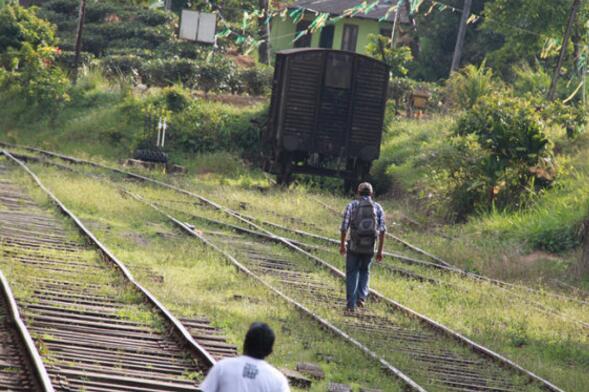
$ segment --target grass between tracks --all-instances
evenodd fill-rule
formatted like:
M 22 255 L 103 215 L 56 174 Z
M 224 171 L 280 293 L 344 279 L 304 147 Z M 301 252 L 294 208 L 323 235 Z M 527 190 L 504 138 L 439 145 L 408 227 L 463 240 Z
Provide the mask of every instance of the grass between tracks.
M 210 313 L 214 321 L 227 330 L 232 341 L 238 343 L 248 322 L 258 318 L 278 320 L 272 325 L 281 332 L 274 362 L 289 365 L 302 358 L 316 360 L 318 354 L 345 357 L 329 364 L 323 363 L 337 381 L 372 380 L 378 386 L 383 375 L 372 370 L 351 371 L 349 364 L 367 362 L 329 337 L 307 324 L 294 328 L 290 326 L 302 321 L 285 306 L 276 306 L 277 301 L 222 263 L 217 255 L 180 236 L 165 223 L 160 216 L 88 177 L 66 176 L 62 172 L 36 167 L 53 190 L 86 221 L 150 288 L 176 312 L 184 315 Z M 372 285 L 383 293 L 503 354 L 567 390 L 574 391 L 589 390 L 589 346 L 586 330 L 568 319 L 575 318 L 587 321 L 587 307 L 541 295 L 531 295 L 524 291 L 511 292 L 486 284 L 482 284 L 417 268 L 412 270 L 443 281 L 448 285 L 434 285 L 398 279 L 377 266 L 374 270 Z M 337 226 L 337 219 L 301 193 L 245 191 L 210 185 L 192 184 L 193 188 L 236 208 L 245 208 L 245 212 L 311 231 L 326 231 Z M 189 212 L 193 201 L 170 191 L 135 185 L 136 190 L 154 200 L 167 200 Z M 529 301 L 539 302 L 543 307 L 557 310 L 565 316 L 545 314 Z M 342 259 L 330 253 L 321 256 L 341 268 Z M 342 207 L 344 199 L 332 197 L 326 199 L 330 206 Z M 219 217 L 216 213 L 206 210 L 198 210 L 202 214 Z M 158 283 L 158 275 L 164 276 L 164 284 Z M 311 215 L 316 226 L 307 224 Z M 272 205 L 272 213 L 262 207 Z M 318 343 L 326 338 L 330 342 Z
M 296 363 L 305 361 L 319 363 L 326 373 L 326 380 L 314 382 L 313 391 L 324 391 L 328 381 L 347 383 L 356 387 L 378 387 L 385 391 L 401 391 L 400 386 L 394 379 L 382 372 L 376 363 L 367 359 L 359 350 L 352 348 L 323 330 L 314 322 L 303 317 L 290 306 L 262 287 L 235 270 L 219 254 L 188 238 L 168 224 L 164 218 L 141 204 L 92 179 L 79 177 L 64 178 L 61 173 L 35 167 L 36 171 L 42 173 L 42 179 L 88 226 L 130 269 L 137 279 L 151 291 L 179 317 L 206 316 L 226 333 L 231 343 L 241 346 L 243 337 L 250 323 L 257 320 L 268 321 L 277 333 L 275 352 L 269 359 L 275 366 L 295 369 Z

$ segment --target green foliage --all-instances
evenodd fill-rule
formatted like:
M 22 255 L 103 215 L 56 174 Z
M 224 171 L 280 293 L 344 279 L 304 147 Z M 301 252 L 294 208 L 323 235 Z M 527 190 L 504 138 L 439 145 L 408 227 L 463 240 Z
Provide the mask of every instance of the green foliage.
M 501 209 L 513 209 L 523 206 L 531 195 L 552 183 L 556 174 L 549 143 L 545 135 L 542 121 L 536 110 L 525 100 L 494 95 L 480 100 L 457 121 L 455 132 L 458 137 L 454 143 L 461 159 L 448 162 L 449 176 L 454 180 L 452 200 L 459 220 L 475 210 L 487 210 L 493 207 Z
M 225 57 L 219 56 L 214 56 L 211 59 L 200 64 L 196 78 L 196 86 L 201 89 L 206 93 L 213 91 L 228 91 L 234 83 L 236 76 L 236 67 L 234 63 Z
M 193 60 L 178 58 L 161 59 L 157 58 L 145 62 L 139 66 L 139 72 L 146 84 L 154 86 L 170 86 L 179 83 L 189 86 L 193 85 L 198 74 L 199 64 Z
M 571 2 L 548 2 L 541 0 L 524 0 L 515 2 L 508 0 L 496 0 L 485 3 L 485 14 L 490 18 L 484 18 L 482 29 L 500 34 L 502 45 L 488 55 L 489 64 L 504 76 L 511 77 L 512 65 L 524 62 L 531 63 L 542 53 L 547 40 L 562 36 L 564 26 L 565 26 Z M 554 58 L 558 51 L 554 51 L 550 57 Z
M 512 70 L 514 77 L 513 87 L 514 91 L 517 95 L 531 94 L 537 96 L 545 96 L 547 93 L 551 83 L 551 75 L 537 63 L 533 68 L 529 63 L 525 62 L 525 63 L 513 67 Z
M 0 55 L 2 55 L 11 49 L 19 51 L 24 43 L 28 43 L 34 51 L 41 47 L 55 46 L 56 42 L 53 26 L 48 22 L 38 17 L 34 10 L 24 8 L 17 5 L 10 4 L 0 10 Z
M 100 63 L 103 69 L 107 75 L 112 76 L 123 74 L 127 75 L 131 74 L 137 74 L 142 69 L 143 65 L 143 60 L 139 56 L 131 54 L 126 55 L 116 55 L 106 56 L 102 58 Z
M 239 70 L 237 77 L 242 84 L 243 82 L 243 89 L 247 94 L 255 96 L 264 95 L 270 92 L 272 86 L 273 68 L 263 64 L 256 64 L 255 66 Z
M 447 82 L 446 86 L 448 98 L 453 105 L 460 109 L 470 109 L 477 103 L 479 99 L 490 94 L 497 86 L 493 79 L 493 73 L 491 69 L 486 67 L 484 61 L 480 66 L 468 65 L 458 72 L 453 73 Z
M 51 25 L 36 16 L 34 9 L 26 9 L 17 5 L 8 5 L 0 10 L 0 66 L 4 69 L 2 77 L 2 86 L 5 91 L 4 94 L 23 95 L 27 98 L 28 102 L 44 109 L 50 109 L 63 103 L 69 99 L 67 92 L 69 82 L 60 68 L 54 64 L 60 50 L 50 45 L 55 42 L 54 33 Z
M 410 65 L 409 76 L 414 79 L 430 81 L 439 81 L 448 78 L 454 50 L 461 14 L 460 12 L 452 12 L 446 5 L 462 10 L 464 0 L 447 0 L 440 2 L 434 2 L 430 0 L 425 0 L 420 12 L 415 15 L 416 31 L 409 34 L 414 41 L 413 50 L 415 59 Z M 479 30 L 482 20 L 467 24 L 462 60 L 462 64 L 480 64 L 484 59 L 487 53 L 501 46 L 502 42 L 501 38 L 491 31 Z M 488 2 L 481 0 L 472 0 L 472 12 L 481 15 Z
M 170 57 L 181 54 L 181 51 L 170 53 L 170 43 L 180 42 L 174 37 L 178 19 L 175 14 L 159 10 L 144 8 L 140 5 L 124 2 L 105 1 L 107 2 L 88 2 L 86 10 L 86 21 L 83 39 L 83 49 L 97 56 L 101 56 L 116 49 L 128 50 L 132 52 L 138 49 L 156 50 L 161 46 L 167 51 L 161 57 Z M 40 14 L 57 25 L 58 33 L 62 47 L 67 50 L 73 50 L 79 0 L 50 0 L 41 4 Z
M 563 104 L 562 101 L 557 100 L 540 106 L 542 119 L 549 125 L 559 127 L 565 130 L 566 134 L 569 139 L 574 139 L 585 132 L 587 121 L 587 111 L 580 105 L 578 106 Z
M 367 54 L 385 63 L 389 68 L 392 77 L 399 77 L 406 76 L 408 72 L 408 63 L 413 60 L 410 48 L 403 46 L 395 48 L 391 48 L 391 38 L 380 35 L 371 34 L 368 36 L 369 42 L 366 48 Z
M 186 152 L 202 152 L 235 151 L 245 152 L 252 154 L 259 149 L 259 130 L 249 121 L 259 115 L 258 110 L 242 111 L 220 104 L 214 104 L 204 101 L 193 101 L 188 108 L 172 118 L 169 143 L 170 147 Z
M 408 78 L 393 77 L 389 82 L 389 99 L 394 101 L 396 115 L 406 110 L 409 104 L 409 100 L 412 93 L 418 90 L 422 91 L 426 91 L 431 94 L 431 96 L 427 104 L 426 112 L 431 113 L 436 113 L 441 110 L 444 98 L 444 91 L 438 84 L 429 82 L 421 82 Z

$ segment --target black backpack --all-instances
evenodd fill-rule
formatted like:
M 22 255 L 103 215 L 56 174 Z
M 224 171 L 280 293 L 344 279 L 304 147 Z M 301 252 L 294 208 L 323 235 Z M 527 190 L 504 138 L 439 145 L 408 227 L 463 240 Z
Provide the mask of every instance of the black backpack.
M 367 199 L 362 199 L 352 212 L 350 227 L 350 236 L 349 251 L 355 254 L 364 255 L 374 255 L 374 247 L 377 236 L 377 227 L 376 216 L 373 202 Z

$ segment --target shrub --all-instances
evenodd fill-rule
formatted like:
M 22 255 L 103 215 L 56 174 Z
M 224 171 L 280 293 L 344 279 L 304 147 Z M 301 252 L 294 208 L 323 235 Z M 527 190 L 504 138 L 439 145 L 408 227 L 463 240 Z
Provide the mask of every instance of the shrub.
M 369 42 L 366 48 L 367 54 L 385 63 L 389 68 L 392 77 L 399 77 L 406 76 L 408 72 L 408 65 L 413 59 L 410 48 L 404 46 L 393 48 L 391 48 L 391 38 L 380 35 L 371 34 L 368 36 Z
M 541 66 L 537 65 L 534 68 L 527 63 L 521 64 L 523 65 L 514 66 L 512 70 L 515 76 L 515 79 L 513 84 L 514 92 L 518 95 L 522 95 L 529 94 L 533 96 L 540 96 L 544 97 L 547 93 L 551 83 L 551 77 Z
M 70 70 L 73 69 L 75 60 L 75 52 L 71 51 L 66 51 L 62 50 L 60 54 L 57 56 L 56 61 L 59 66 L 66 70 Z M 85 52 L 80 52 L 80 64 L 84 66 L 89 66 L 92 61 L 94 57 L 91 53 Z
M 129 55 L 115 55 L 103 57 L 100 62 L 105 73 L 110 76 L 117 76 L 121 74 L 139 74 L 142 68 L 143 60 L 139 57 L 130 53 Z
M 218 56 L 214 56 L 210 61 L 206 61 L 200 64 L 196 80 L 196 87 L 201 89 L 206 93 L 213 91 L 226 91 L 231 89 L 232 82 L 235 78 L 236 68 L 233 62 L 224 57 Z
M 164 98 L 167 109 L 173 112 L 180 112 L 188 107 L 191 101 L 191 98 L 188 91 L 178 86 L 170 87 L 162 89 L 162 94 Z
M 478 67 L 470 64 L 458 72 L 453 73 L 447 82 L 446 86 L 448 98 L 453 105 L 461 109 L 469 109 L 473 107 L 481 97 L 487 96 L 498 88 L 493 78 L 493 73 L 491 69 L 486 67 L 485 61 Z
M 239 70 L 237 78 L 243 82 L 245 92 L 251 95 L 257 96 L 267 94 L 271 89 L 272 85 L 273 71 L 272 67 L 261 64 L 256 64 L 256 66 Z
M 393 100 L 395 104 L 395 109 L 397 113 L 402 111 L 407 110 L 410 98 L 412 93 L 417 90 L 421 90 L 429 92 L 432 95 L 428 101 L 426 110 L 429 112 L 439 112 L 443 107 L 444 96 L 443 91 L 438 84 L 427 82 L 421 82 L 406 78 L 393 77 L 389 82 L 389 99 Z
M 5 54 L 10 48 L 19 51 L 25 42 L 30 46 L 32 50 L 36 50 L 40 47 L 54 46 L 56 43 L 54 28 L 49 22 L 38 17 L 33 9 L 29 9 L 15 5 L 7 5 L 0 10 L 0 55 Z
M 50 109 L 70 99 L 67 93 L 69 82 L 60 68 L 56 66 L 55 60 L 60 50 L 50 45 L 55 43 L 53 28 L 50 24 L 36 16 L 34 9 L 26 9 L 16 5 L 7 5 L 0 10 L 0 66 L 4 67 L 3 78 L 3 87 L 7 90 L 25 97 L 30 104 L 35 104 L 44 109 Z
M 455 183 L 451 191 L 453 204 L 460 219 L 476 210 L 487 210 L 492 207 L 503 209 L 520 207 L 526 203 L 529 196 L 551 184 L 555 176 L 555 170 L 549 142 L 544 133 L 543 123 L 537 111 L 526 100 L 494 95 L 487 98 L 482 98 L 458 120 L 454 133 L 459 136 L 456 143 L 456 151 L 467 151 L 462 155 L 464 159 L 453 159 L 447 163 L 449 170 L 449 175 Z
M 179 82 L 187 86 L 191 86 L 197 77 L 199 70 L 199 64 L 193 60 L 177 58 L 171 58 L 169 59 L 155 59 L 145 62 L 141 68 L 141 75 L 145 83 L 156 86 L 170 86 Z
M 251 124 L 250 120 L 259 115 L 257 111 L 245 111 L 221 104 L 213 104 L 205 101 L 199 100 L 193 102 L 183 111 L 172 117 L 169 142 L 170 147 L 190 153 L 199 152 L 234 151 L 241 152 L 246 151 L 251 154 L 259 150 L 259 133 L 258 128 Z

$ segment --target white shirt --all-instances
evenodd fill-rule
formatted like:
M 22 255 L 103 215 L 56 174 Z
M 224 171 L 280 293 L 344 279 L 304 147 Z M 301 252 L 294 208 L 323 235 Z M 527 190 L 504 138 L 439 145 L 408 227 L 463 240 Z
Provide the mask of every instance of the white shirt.
M 204 392 L 290 392 L 286 377 L 276 369 L 263 360 L 261 360 L 246 356 L 241 356 L 233 358 L 227 358 L 217 362 L 209 372 L 200 388 Z

